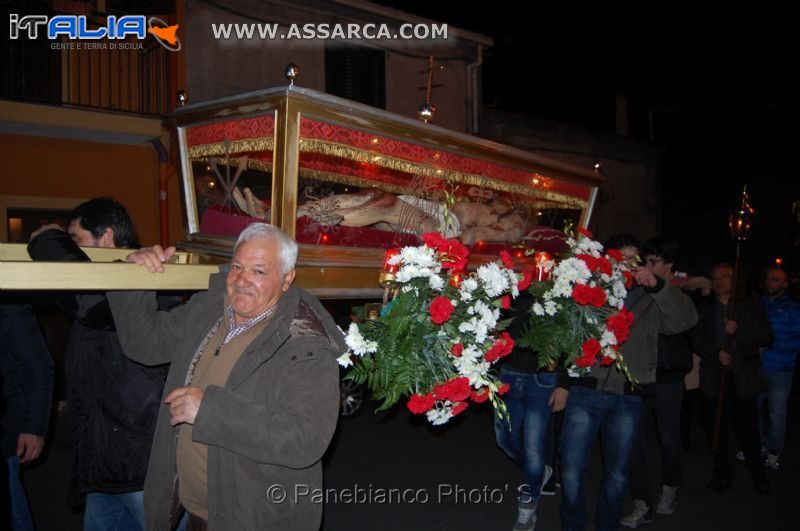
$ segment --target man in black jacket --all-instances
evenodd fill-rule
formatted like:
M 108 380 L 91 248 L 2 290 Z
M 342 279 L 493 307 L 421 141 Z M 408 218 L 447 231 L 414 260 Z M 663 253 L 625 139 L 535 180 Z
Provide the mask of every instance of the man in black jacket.
M 700 375 L 700 386 L 704 395 L 704 417 L 709 439 L 713 439 L 721 377 L 725 372 L 724 398 L 719 430 L 718 444 L 714 454 L 715 465 L 712 480 L 708 488 L 717 492 L 729 489 L 732 485 L 732 470 L 728 436 L 731 423 L 738 437 L 748 468 L 754 479 L 756 491 L 762 493 L 769 491 L 769 485 L 766 468 L 760 456 L 760 440 L 758 428 L 757 395 L 766 389 L 767 383 L 762 370 L 759 348 L 773 342 L 773 332 L 766 314 L 760 302 L 753 299 L 736 300 L 734 319 L 728 318 L 728 306 L 733 296 L 732 290 L 733 268 L 727 264 L 719 264 L 714 268 L 712 276 L 714 298 L 699 309 L 700 318 L 694 334 L 694 346 L 701 358 Z M 732 336 L 730 351 L 725 349 L 726 334 Z
M 2 455 L 8 478 L 0 488 L 0 529 L 10 529 L 14 531 L 28 531 L 34 528 L 25 493 L 20 480 L 19 466 L 39 458 L 44 447 L 49 420 L 53 383 L 53 362 L 30 306 L 10 301 L 4 295 L 0 308 L 0 403 Z
M 652 522 L 652 511 L 662 515 L 670 515 L 674 512 L 677 489 L 682 480 L 682 449 L 680 427 L 682 401 L 684 392 L 684 377 L 692 368 L 691 333 L 687 331 L 679 334 L 658 336 L 658 347 L 655 385 L 651 396 L 645 397 L 637 434 L 631 454 L 629 487 L 634 503 L 634 510 L 619 523 L 626 527 L 633 528 Z M 675 243 L 656 238 L 644 244 L 641 253 L 646 267 L 665 282 L 673 282 L 677 247 Z M 656 504 L 651 489 L 651 467 L 647 449 L 647 428 L 652 417 L 655 417 L 661 451 L 660 495 Z
M 166 366 L 148 367 L 130 360 L 124 355 L 105 293 L 83 293 L 60 297 L 61 308 L 75 319 L 66 352 L 67 401 L 75 450 L 70 495 L 74 507 L 86 502 L 84 531 L 144 529 L 142 493 L 164 381 L 168 370 Z M 112 199 L 98 198 L 81 204 L 70 213 L 67 233 L 56 226 L 45 226 L 34 233 L 28 249 L 33 260 L 84 261 L 90 260 L 79 246 L 113 248 L 138 247 L 132 221 L 124 207 Z

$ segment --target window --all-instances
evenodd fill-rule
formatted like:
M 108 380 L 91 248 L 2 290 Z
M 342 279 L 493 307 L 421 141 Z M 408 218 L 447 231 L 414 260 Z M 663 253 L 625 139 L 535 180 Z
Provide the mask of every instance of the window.
M 376 107 L 385 109 L 386 105 L 385 76 L 385 51 L 358 46 L 337 44 L 326 46 L 325 59 L 326 92 L 330 94 Z

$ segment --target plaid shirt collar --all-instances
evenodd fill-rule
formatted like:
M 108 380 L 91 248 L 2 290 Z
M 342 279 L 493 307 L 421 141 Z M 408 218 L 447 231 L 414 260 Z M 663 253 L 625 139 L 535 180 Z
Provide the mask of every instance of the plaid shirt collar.
M 228 331 L 223 341 L 223 344 L 227 344 L 235 338 L 251 329 L 269 317 L 273 313 L 277 306 L 277 304 L 274 305 L 254 318 L 249 319 L 241 323 L 237 324 L 235 320 L 235 316 L 231 303 L 226 303 L 225 312 L 228 322 Z

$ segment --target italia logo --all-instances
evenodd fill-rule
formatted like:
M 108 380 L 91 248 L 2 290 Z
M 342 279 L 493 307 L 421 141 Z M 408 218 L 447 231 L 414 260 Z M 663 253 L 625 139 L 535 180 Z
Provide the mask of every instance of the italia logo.
M 144 40 L 149 32 L 162 46 L 171 51 L 180 51 L 181 43 L 176 33 L 178 25 L 169 26 L 162 20 L 155 17 L 147 17 L 139 15 L 129 15 L 118 17 L 111 15 L 107 16 L 106 25 L 91 29 L 85 15 L 60 15 L 49 17 L 45 15 L 33 15 L 21 16 L 17 14 L 9 14 L 10 39 L 19 39 L 21 32 L 26 32 L 29 39 L 38 39 L 40 27 L 45 30 L 48 39 L 55 40 L 63 35 L 72 40 L 87 40 L 110 39 L 123 40 L 130 36 Z

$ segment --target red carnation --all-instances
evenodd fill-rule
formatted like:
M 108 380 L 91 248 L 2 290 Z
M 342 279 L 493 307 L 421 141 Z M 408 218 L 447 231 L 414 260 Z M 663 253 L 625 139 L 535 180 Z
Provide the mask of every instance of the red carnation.
M 597 268 L 596 259 L 592 255 L 583 253 L 585 254 L 579 254 L 575 257 L 583 261 L 586 265 L 590 272 L 593 272 Z
M 459 414 L 464 411 L 468 407 L 468 403 L 464 401 L 465 402 L 459 402 L 455 404 L 452 411 L 452 415 L 455 416 Z
M 499 339 L 504 342 L 504 346 L 501 357 L 511 353 L 515 344 L 509 333 L 504 331 L 499 334 Z
M 442 262 L 443 269 L 463 270 L 467 265 L 469 253 L 466 247 L 457 240 L 453 239 L 448 240 L 444 238 L 438 233 L 433 232 L 423 234 L 423 240 L 426 245 L 436 250 L 439 254 L 439 258 Z
M 454 378 L 448 382 L 440 384 L 433 388 L 433 395 L 440 400 L 448 400 L 452 402 L 460 402 L 469 398 L 470 393 L 472 390 L 469 385 L 469 378 L 459 377 L 461 378 Z
M 626 288 L 630 289 L 633 285 L 634 281 L 633 275 L 628 271 L 624 271 L 622 272 L 624 279 L 625 277 L 625 284 Z
M 611 249 L 607 251 L 607 255 L 613 259 L 617 262 L 622 262 L 626 259 L 625 258 L 622 252 L 618 249 Z
M 445 245 L 439 248 L 440 253 L 442 253 L 442 267 L 445 269 L 462 270 L 466 268 L 468 260 L 469 252 L 461 243 L 454 239 L 452 240 L 447 240 Z
M 603 366 L 609 366 L 615 363 L 615 359 L 612 358 L 607 356 L 601 356 L 600 365 Z
M 501 297 L 501 308 L 505 310 L 509 309 L 511 305 L 511 299 L 509 295 L 505 295 Z
M 600 307 L 606 302 L 606 295 L 602 288 L 596 286 L 592 287 L 586 285 L 578 284 L 573 287 L 572 298 L 579 304 L 584 306 L 589 305 Z
M 582 368 L 589 367 L 593 366 L 596 358 L 595 356 L 582 356 L 575 359 L 575 365 Z
M 451 402 L 460 402 L 465 400 L 471 395 L 471 389 L 468 378 L 464 377 L 458 377 L 448 382 L 449 393 L 448 398 Z
M 465 400 L 470 396 L 471 390 L 468 378 L 462 377 L 458 377 L 442 384 L 439 384 L 434 387 L 433 394 L 434 397 L 439 400 L 449 400 L 452 402 L 459 402 Z
M 424 395 L 418 394 L 413 394 L 407 402 L 407 407 L 413 414 L 424 414 L 434 406 L 435 401 L 431 394 Z
M 448 399 L 450 392 L 449 385 L 449 381 L 444 383 L 440 383 L 434 386 L 432 394 L 435 399 L 443 401 Z
M 449 298 L 439 296 L 433 299 L 429 307 L 429 314 L 430 312 L 432 322 L 436 324 L 441 324 L 448 321 L 453 312 L 453 306 Z
M 429 247 L 433 249 L 438 250 L 440 246 L 446 241 L 442 236 L 442 235 L 436 232 L 431 232 L 423 234 L 423 240 L 425 244 Z
M 512 258 L 508 252 L 504 250 L 501 250 L 499 254 L 500 257 L 502 262 L 506 268 L 510 269 L 514 269 L 513 259 Z
M 593 236 L 593 234 L 588 230 L 584 228 L 580 227 L 578 229 L 579 233 L 583 235 L 588 238 L 592 238 Z
M 497 394 L 499 395 L 503 395 L 507 393 L 511 386 L 507 383 L 505 383 L 498 387 Z
M 451 348 L 451 354 L 455 357 L 459 357 L 462 355 L 463 351 L 463 345 L 460 343 L 455 343 Z
M 485 356 L 485 360 L 490 363 L 511 353 L 514 345 L 514 341 L 507 332 L 502 332 L 498 338 L 498 339 L 486 353 Z
M 582 350 L 585 356 L 589 356 L 594 357 L 599 353 L 601 349 L 601 345 L 599 341 L 595 338 L 591 338 L 583 343 Z
M 471 391 L 471 397 L 472 401 L 476 403 L 482 403 L 489 399 L 489 394 L 488 389 L 485 388 L 479 392 Z
M 618 343 L 623 343 L 628 339 L 630 327 L 632 326 L 634 318 L 633 313 L 624 308 L 616 314 L 608 318 L 606 325 L 609 330 L 614 333 Z
M 600 272 L 604 274 L 611 275 L 613 271 L 611 263 L 605 257 L 601 257 L 596 260 L 596 267 Z
M 586 264 L 588 269 L 592 272 L 598 271 L 605 274 L 610 275 L 613 273 L 612 264 L 604 257 L 596 258 L 589 254 L 580 254 L 576 256 Z
M 522 272 L 523 277 L 518 283 L 518 287 L 519 291 L 523 291 L 527 289 L 530 285 L 534 277 L 534 271 L 531 269 L 527 269 Z

